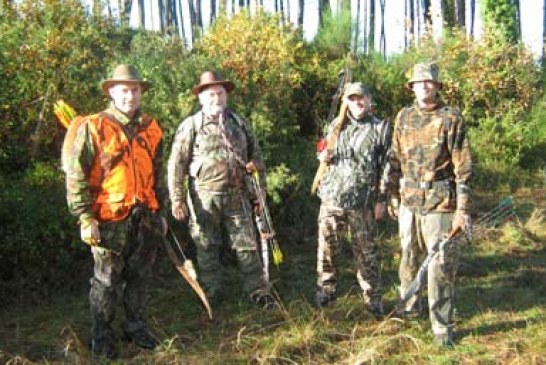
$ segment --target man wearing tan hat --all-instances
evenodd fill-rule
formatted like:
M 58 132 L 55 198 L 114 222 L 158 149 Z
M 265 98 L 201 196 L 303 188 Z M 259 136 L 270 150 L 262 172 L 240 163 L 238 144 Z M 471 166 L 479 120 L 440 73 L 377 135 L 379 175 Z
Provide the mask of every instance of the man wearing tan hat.
M 336 299 L 336 289 L 337 277 L 334 262 L 334 255 L 339 249 L 345 233 L 350 232 L 350 243 L 354 256 L 357 280 L 362 291 L 364 302 L 373 315 L 382 316 L 382 309 L 380 287 L 380 267 L 378 247 L 373 238 L 375 221 L 381 219 L 385 212 L 386 190 L 386 162 L 390 147 L 390 130 L 388 121 L 379 119 L 371 113 L 372 98 L 368 89 L 360 82 L 347 84 L 342 101 L 347 105 L 347 121 L 338 135 L 335 147 L 328 158 L 328 172 L 320 183 L 318 193 L 321 203 L 318 221 L 319 230 L 318 235 L 316 306 L 321 307 L 329 305 Z M 339 117 L 331 123 L 329 133 L 332 133 L 333 127 L 339 121 Z
M 392 215 L 398 218 L 402 250 L 399 274 L 401 282 L 400 294 L 403 299 L 416 273 L 420 257 L 424 257 L 431 246 L 442 239 L 453 229 L 457 227 L 470 232 L 470 193 L 469 184 L 472 174 L 472 163 L 465 121 L 458 110 L 444 104 L 438 94 L 442 88 L 437 65 L 433 63 L 421 63 L 414 66 L 406 87 L 415 94 L 415 102 L 412 106 L 404 108 L 397 115 L 393 134 L 391 168 L 389 176 L 390 189 L 393 197 L 391 207 Z M 452 318 L 454 301 L 454 283 L 460 247 L 455 239 L 428 264 L 428 304 L 429 314 L 436 343 L 441 346 L 452 346 L 454 341 L 454 331 Z M 421 301 L 417 294 L 410 298 L 401 310 L 404 316 L 421 314 Z
M 140 78 L 138 71 L 132 66 L 123 64 L 116 67 L 110 79 L 104 80 L 101 84 L 102 92 L 112 100 L 108 108 L 101 112 L 85 117 L 78 126 L 72 143 L 71 154 L 64 165 L 66 175 L 67 199 L 70 212 L 79 218 L 81 239 L 90 246 L 95 262 L 89 297 L 93 324 L 91 346 L 95 355 L 113 358 L 118 357 L 117 342 L 113 324 L 118 293 L 122 293 L 125 312 L 124 336 L 138 347 L 149 349 L 155 348 L 159 342 L 149 330 L 145 318 L 147 295 L 146 287 L 155 260 L 157 248 L 166 231 L 166 220 L 159 212 L 166 197 L 166 189 L 161 187 L 162 131 L 157 121 L 140 112 L 141 94 L 150 88 L 150 83 Z
M 168 164 L 168 184 L 172 214 L 179 221 L 189 221 L 191 235 L 196 244 L 200 280 L 213 307 L 218 307 L 224 296 L 235 290 L 226 287 L 224 271 L 220 262 L 220 253 L 223 242 L 229 242 L 237 257 L 239 268 L 244 278 L 244 290 L 253 304 L 266 308 L 274 307 L 274 300 L 270 294 L 268 284 L 262 277 L 252 217 L 252 208 L 246 182 L 246 175 L 257 170 L 265 188 L 265 169 L 260 148 L 248 122 L 226 107 L 228 95 L 236 86 L 230 81 L 225 80 L 215 71 L 206 71 L 201 75 L 199 83 L 192 88 L 192 92 L 199 100 L 202 109 L 182 122 L 176 132 Z

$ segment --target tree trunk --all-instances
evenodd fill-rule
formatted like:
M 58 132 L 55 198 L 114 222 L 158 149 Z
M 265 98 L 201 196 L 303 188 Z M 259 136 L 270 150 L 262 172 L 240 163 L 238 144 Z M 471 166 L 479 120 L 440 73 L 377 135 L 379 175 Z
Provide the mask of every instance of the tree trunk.
M 385 4 L 386 0 L 380 0 L 381 16 L 381 24 L 380 45 L 380 51 L 384 58 L 386 58 L 386 47 L 385 26 Z
M 360 0 L 356 0 L 356 15 L 354 25 L 355 23 L 355 28 L 353 32 L 352 33 L 354 38 L 352 46 L 352 50 L 355 55 L 358 47 L 359 32 L 360 24 L 360 10 L 361 4 Z
M 184 21 L 183 2 L 188 0 L 179 0 L 178 3 L 179 14 L 180 20 L 179 26 L 178 28 L 182 38 L 184 42 L 185 45 L 186 43 L 186 33 L 185 29 L 186 23 L 185 25 Z
M 409 0 L 409 6 L 408 33 L 409 43 L 412 44 L 415 42 L 415 33 L 414 29 L 415 29 L 414 25 L 415 19 L 415 15 L 414 0 Z
M 460 28 L 464 28 L 466 24 L 465 21 L 465 15 L 466 11 L 465 6 L 465 0 L 455 0 L 454 4 L 455 20 L 456 26 Z
M 423 11 L 425 22 L 425 23 L 427 26 L 431 26 L 432 22 L 431 13 L 431 5 L 430 0 L 423 0 Z
M 370 2 L 369 15 L 369 25 L 368 44 L 368 48 L 372 54 L 375 50 L 375 0 L 371 0 Z
M 475 36 L 474 35 L 475 16 L 475 0 L 470 0 L 470 28 L 469 32 L 471 37 Z M 545 0 L 545 4 L 546 2 L 546 0 Z
M 209 0 L 211 1 L 210 6 L 210 18 L 209 23 L 211 26 L 216 18 L 216 11 L 217 5 L 216 0 Z
M 123 25 L 129 25 L 130 21 L 132 6 L 132 0 L 124 0 L 123 3 L 122 8 L 120 11 L 120 20 Z
M 544 68 L 546 56 L 546 0 L 544 0 L 543 5 L 543 39 L 542 58 L 542 64 Z
M 324 23 L 323 14 L 329 13 L 330 15 L 331 11 L 329 0 L 319 0 L 319 9 L 318 7 L 319 15 L 319 27 L 322 27 Z
M 139 27 L 144 28 L 145 26 L 145 1 L 143 0 L 138 0 L 138 23 Z
M 188 2 L 189 8 L 191 36 L 192 45 L 194 44 L 197 38 L 196 36 L 197 26 L 196 12 L 195 11 L 194 4 L 193 0 L 189 0 Z
M 364 0 L 363 7 L 363 18 L 362 37 L 363 51 L 365 54 L 369 54 L 368 43 L 368 27 L 367 29 L 368 23 L 368 0 Z
M 521 40 L 522 38 L 522 30 L 521 15 L 520 0 L 512 0 L 514 5 L 516 14 L 515 13 L 516 28 L 518 39 Z
M 160 33 L 164 34 L 165 32 L 165 5 L 163 0 L 158 0 L 157 3 L 158 3 L 159 21 L 159 29 Z
M 454 13 L 454 8 L 453 4 L 454 0 L 442 0 L 441 3 L 442 11 L 442 15 L 443 21 L 449 28 L 453 28 L 455 25 Z
M 299 27 L 303 27 L 304 15 L 304 10 L 305 0 L 298 0 L 298 9 L 297 24 Z

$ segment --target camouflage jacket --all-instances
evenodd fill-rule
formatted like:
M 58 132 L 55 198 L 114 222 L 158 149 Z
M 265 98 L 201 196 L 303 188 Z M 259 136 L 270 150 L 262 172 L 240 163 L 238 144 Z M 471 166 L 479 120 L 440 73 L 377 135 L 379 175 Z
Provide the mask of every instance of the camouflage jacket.
M 396 196 L 400 195 L 403 205 L 424 212 L 434 211 L 439 212 L 450 212 L 457 209 L 463 212 L 468 212 L 470 208 L 469 184 L 472 174 L 472 163 L 466 124 L 460 113 L 457 109 L 444 105 L 440 100 L 434 109 L 428 110 L 421 109 L 416 105 L 402 109 L 397 115 L 394 128 L 390 164 L 389 181 L 391 193 Z
M 90 190 L 89 180 L 88 179 L 97 154 L 99 154 L 98 158 L 103 164 L 110 160 L 102 157 L 104 146 L 99 146 L 94 143 L 86 118 L 85 118 L 77 129 L 74 139 L 71 146 L 69 158 L 63 164 L 66 176 L 67 200 L 69 211 L 75 216 L 82 217 L 93 217 L 92 207 L 96 196 Z M 161 177 L 163 167 L 163 142 L 161 141 L 157 148 L 153 158 L 154 180 L 154 191 L 160 206 L 160 210 L 164 209 L 166 198 L 167 200 L 167 190 L 164 181 Z M 103 112 L 114 118 L 116 121 L 134 131 L 143 122 L 143 116 L 138 112 L 131 120 L 112 105 Z M 132 138 L 130 135 L 126 138 Z M 111 162 L 115 160 L 110 158 Z
M 168 186 L 171 202 L 178 203 L 185 201 L 184 192 L 185 181 L 189 176 L 190 184 L 196 189 L 220 193 L 227 192 L 232 189 L 246 189 L 246 173 L 245 164 L 252 159 L 256 165 L 261 178 L 262 185 L 265 190 L 265 168 L 262 157 L 262 152 L 248 123 L 231 111 L 226 110 L 225 128 L 221 127 L 219 122 L 207 120 L 201 111 L 185 119 L 179 126 L 175 135 L 168 163 Z
M 323 203 L 346 209 L 352 209 L 369 206 L 378 198 L 385 195 L 387 178 L 386 172 L 387 158 L 389 153 L 391 137 L 388 120 L 381 120 L 374 116 L 368 114 L 362 120 L 357 120 L 349 116 L 347 123 L 340 132 L 336 142 L 334 154 L 329 165 L 328 170 L 319 187 L 318 195 Z M 335 119 L 330 125 L 335 125 Z

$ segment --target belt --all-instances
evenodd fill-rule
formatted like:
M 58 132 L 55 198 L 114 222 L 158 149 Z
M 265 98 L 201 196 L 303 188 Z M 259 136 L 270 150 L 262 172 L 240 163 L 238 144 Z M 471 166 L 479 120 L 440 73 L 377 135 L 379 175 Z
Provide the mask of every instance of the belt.
M 438 189 L 443 188 L 448 188 L 452 186 L 454 181 L 450 180 L 438 180 L 436 181 L 430 181 L 412 182 L 404 181 L 402 184 L 402 188 L 410 188 L 428 190 L 434 188 Z

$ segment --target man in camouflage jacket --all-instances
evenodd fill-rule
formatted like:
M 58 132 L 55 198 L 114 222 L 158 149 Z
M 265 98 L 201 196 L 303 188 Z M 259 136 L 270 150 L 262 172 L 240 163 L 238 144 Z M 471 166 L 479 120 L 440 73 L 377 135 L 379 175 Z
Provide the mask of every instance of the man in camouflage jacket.
M 401 109 L 396 118 L 393 135 L 391 164 L 389 178 L 392 187 L 394 214 L 398 218 L 402 252 L 399 273 L 401 282 L 400 293 L 403 297 L 418 268 L 419 260 L 435 242 L 440 240 L 455 227 L 470 229 L 470 208 L 469 183 L 472 173 L 472 163 L 465 121 L 458 110 L 444 104 L 437 93 L 443 87 L 439 80 L 439 69 L 435 63 L 422 63 L 414 66 L 411 77 L 406 86 L 415 93 L 415 105 Z M 454 284 L 460 247 L 454 242 L 435 256 L 428 266 L 428 308 L 435 340 L 440 345 L 453 345 L 453 325 L 452 321 L 454 294 Z M 406 302 L 403 315 L 420 312 L 418 296 L 416 295 Z
M 343 234 L 348 231 L 355 262 L 357 280 L 362 290 L 364 301 L 374 315 L 382 314 L 380 287 L 380 267 L 378 247 L 373 238 L 375 220 L 381 219 L 385 212 L 386 190 L 386 162 L 390 147 L 390 130 L 388 121 L 379 119 L 371 113 L 371 94 L 363 84 L 358 82 L 347 85 L 343 98 L 348 107 L 347 122 L 340 132 L 332 156 L 322 156 L 329 162 L 328 171 L 320 184 L 318 192 L 321 202 L 318 223 L 319 228 L 318 237 L 317 270 L 318 278 L 317 283 L 316 304 L 320 307 L 330 304 L 336 297 L 336 269 L 334 263 L 334 257 L 343 239 Z M 329 133 L 338 120 L 332 122 Z
M 200 111 L 184 120 L 177 129 L 168 163 L 168 185 L 173 215 L 177 220 L 185 221 L 189 218 L 191 236 L 196 244 L 200 280 L 212 305 L 217 306 L 228 291 L 225 287 L 223 280 L 225 276 L 220 261 L 220 254 L 223 238 L 227 238 L 231 247 L 236 253 L 239 268 L 244 278 L 244 290 L 248 295 L 250 301 L 259 306 L 269 307 L 274 304 L 267 284 L 262 277 L 252 216 L 253 209 L 246 183 L 247 174 L 257 170 L 265 188 L 265 169 L 260 148 L 247 122 L 232 111 L 226 108 L 227 96 L 235 87 L 232 82 L 223 80 L 217 72 L 207 71 L 200 76 L 200 83 L 192 88 L 193 94 L 197 96 L 202 107 Z
M 162 132 L 158 122 L 140 111 L 141 96 L 150 86 L 149 82 L 141 79 L 136 69 L 130 65 L 120 65 L 114 69 L 112 78 L 102 82 L 102 91 L 113 100 L 109 107 L 102 112 L 81 119 L 75 118 L 70 128 L 76 128 L 73 140 L 64 140 L 67 146 L 66 155 L 63 147 L 63 167 L 66 173 L 67 199 L 70 212 L 79 218 L 81 239 L 90 245 L 94 260 L 94 274 L 90 281 L 91 287 L 89 295 L 93 326 L 91 345 L 94 354 L 111 358 L 117 357 L 118 353 L 112 323 L 115 315 L 118 293 L 122 293 L 126 319 L 123 331 L 126 337 L 141 348 L 154 349 L 159 342 L 148 329 L 145 318 L 147 298 L 147 283 L 151 275 L 158 245 L 166 232 L 166 220 L 160 215 L 161 201 L 166 199 L 166 187 L 161 188 Z

